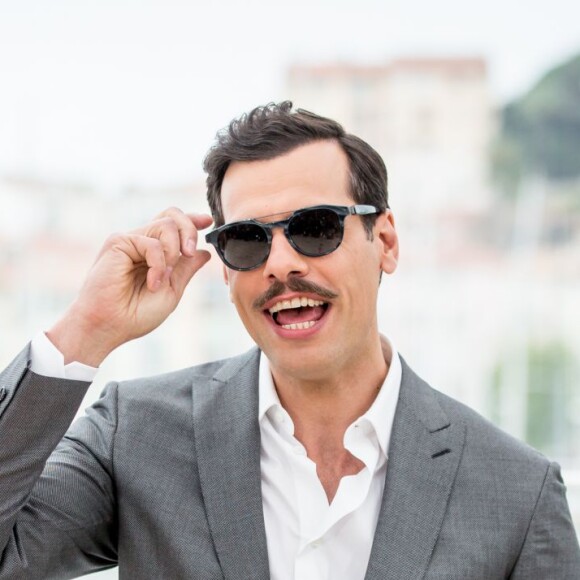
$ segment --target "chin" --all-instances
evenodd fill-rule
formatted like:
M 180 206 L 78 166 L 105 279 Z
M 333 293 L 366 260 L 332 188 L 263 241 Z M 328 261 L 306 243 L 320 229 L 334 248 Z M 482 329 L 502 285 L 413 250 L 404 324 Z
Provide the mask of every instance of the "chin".
M 331 371 L 337 367 L 336 362 L 329 354 L 316 347 L 312 346 L 309 348 L 283 348 L 279 350 L 275 348 L 263 349 L 272 367 L 277 371 L 287 376 L 300 380 L 309 381 L 322 379 L 330 374 Z

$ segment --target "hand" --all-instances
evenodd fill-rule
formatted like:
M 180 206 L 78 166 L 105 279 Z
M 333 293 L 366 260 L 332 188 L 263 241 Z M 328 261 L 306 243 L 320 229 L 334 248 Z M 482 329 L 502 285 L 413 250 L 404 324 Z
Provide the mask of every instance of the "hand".
M 177 208 L 170 208 L 162 213 L 149 224 L 132 232 L 110 236 L 99 253 L 76 300 L 62 318 L 46 335 L 65 356 L 65 364 L 73 360 L 97 367 L 107 355 L 120 345 L 150 332 L 162 323 L 177 306 L 191 277 L 211 258 L 209 252 L 197 249 L 198 231 L 207 227 L 213 222 L 208 215 L 185 214 Z

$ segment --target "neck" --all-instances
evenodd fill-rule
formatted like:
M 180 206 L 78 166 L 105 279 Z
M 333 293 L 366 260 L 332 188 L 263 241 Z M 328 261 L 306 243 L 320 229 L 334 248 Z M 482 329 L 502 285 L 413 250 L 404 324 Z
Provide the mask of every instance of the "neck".
M 313 381 L 308 381 L 278 372 L 275 367 L 270 367 L 281 403 L 293 420 L 295 430 L 294 435 L 305 447 L 308 457 L 316 463 L 318 476 L 331 504 L 342 477 L 358 473 L 365 465 L 344 448 L 344 434 L 349 425 L 368 410 L 374 401 L 384 381 L 392 355 L 388 343 L 377 335 L 376 340 L 370 347 L 364 350 L 365 356 L 357 356 L 339 371 Z
M 304 443 L 309 436 L 316 434 L 339 437 L 342 445 L 342 437 L 347 427 L 370 408 L 375 399 L 387 373 L 391 356 L 389 344 L 377 334 L 376 339 L 369 347 L 362 350 L 365 356 L 358 355 L 344 365 L 329 365 L 330 372 L 325 376 L 312 380 L 306 380 L 302 377 L 296 377 L 280 372 L 275 367 L 271 367 L 274 382 L 282 405 L 290 415 L 294 423 L 296 437 Z

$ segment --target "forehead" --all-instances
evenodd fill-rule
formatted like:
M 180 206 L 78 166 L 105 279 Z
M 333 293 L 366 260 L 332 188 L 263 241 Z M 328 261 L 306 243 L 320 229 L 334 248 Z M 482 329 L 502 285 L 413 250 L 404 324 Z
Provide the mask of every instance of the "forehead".
M 321 204 L 349 205 L 352 199 L 349 193 L 349 168 L 348 159 L 338 142 L 331 140 L 315 142 L 300 146 L 285 154 L 269 160 L 242 162 L 237 161 L 230 164 L 223 180 L 221 191 L 222 206 L 226 223 L 258 216 L 287 212 L 304 207 Z

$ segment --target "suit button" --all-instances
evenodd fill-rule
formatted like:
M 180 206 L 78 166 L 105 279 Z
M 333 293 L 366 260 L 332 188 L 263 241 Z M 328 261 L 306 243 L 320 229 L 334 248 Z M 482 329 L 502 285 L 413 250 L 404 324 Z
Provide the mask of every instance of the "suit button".
M 5 388 L 1 387 L 3 388 L 0 388 L 0 402 L 2 402 L 6 396 L 7 393 Z

